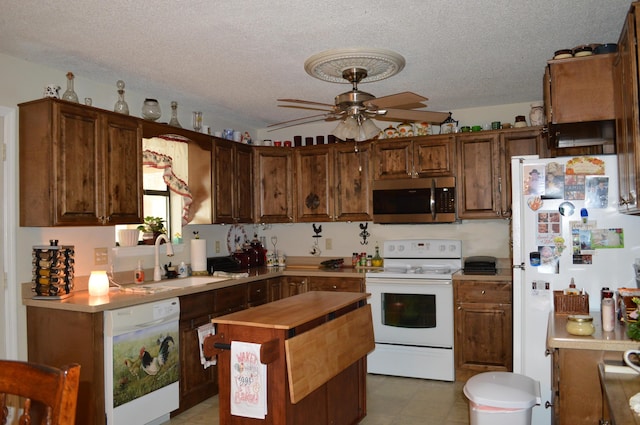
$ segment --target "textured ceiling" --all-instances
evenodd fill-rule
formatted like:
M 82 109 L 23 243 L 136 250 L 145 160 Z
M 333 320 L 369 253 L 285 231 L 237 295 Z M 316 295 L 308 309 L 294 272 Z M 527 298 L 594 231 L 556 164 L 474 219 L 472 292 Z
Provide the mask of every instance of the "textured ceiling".
M 546 62 L 556 50 L 592 43 L 616 42 L 630 4 L 629 0 L 419 0 L 395 1 L 189 0 L 64 0 L 43 2 L 39 0 L 2 1 L 0 16 L 0 52 L 105 82 L 120 78 L 126 81 L 128 89 L 151 95 L 159 93 L 205 110 L 220 110 L 232 116 L 242 116 L 246 123 L 259 128 L 281 121 L 307 116 L 307 111 L 277 107 L 276 98 L 294 98 L 332 103 L 335 95 L 348 90 L 351 86 L 322 81 L 309 76 L 304 69 L 304 61 L 314 54 L 329 49 L 361 46 L 394 50 L 404 56 L 407 65 L 400 73 L 388 79 L 361 85 L 362 89 L 379 97 L 407 90 L 429 97 L 429 109 L 443 111 L 473 107 L 525 102 L 542 98 L 542 76 Z

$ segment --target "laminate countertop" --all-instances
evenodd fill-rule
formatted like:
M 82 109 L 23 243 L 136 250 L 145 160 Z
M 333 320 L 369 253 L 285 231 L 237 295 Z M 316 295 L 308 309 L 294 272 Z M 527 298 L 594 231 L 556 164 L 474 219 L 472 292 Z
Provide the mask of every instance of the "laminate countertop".
M 630 349 L 636 349 L 640 348 L 640 342 L 631 340 L 626 334 L 626 326 L 622 323 L 616 323 L 616 324 L 613 332 L 603 332 L 599 311 L 591 311 L 590 314 L 593 318 L 593 322 L 595 329 L 594 335 L 588 336 L 576 336 L 569 334 L 566 330 L 567 315 L 559 315 L 551 312 L 549 316 L 547 335 L 547 347 L 553 349 L 557 348 L 576 349 L 614 351 L 623 352 Z
M 146 293 L 134 293 L 115 287 L 111 287 L 108 295 L 101 297 L 93 297 L 89 295 L 88 290 L 73 290 L 72 296 L 63 300 L 47 299 L 33 299 L 33 293 L 31 289 L 33 282 L 22 283 L 22 301 L 25 306 L 94 313 L 162 300 L 174 297 L 188 295 L 266 279 L 287 276 L 302 276 L 306 277 L 315 276 L 327 277 L 364 278 L 366 269 L 346 267 L 334 269 L 324 269 L 316 265 L 293 265 L 289 267 L 262 267 L 249 269 L 247 277 L 229 279 L 213 283 L 168 290 L 151 290 Z M 172 279 L 159 282 L 147 281 L 142 285 L 152 287 L 158 284 L 170 285 Z M 139 288 L 140 285 L 128 284 L 123 286 L 127 288 Z

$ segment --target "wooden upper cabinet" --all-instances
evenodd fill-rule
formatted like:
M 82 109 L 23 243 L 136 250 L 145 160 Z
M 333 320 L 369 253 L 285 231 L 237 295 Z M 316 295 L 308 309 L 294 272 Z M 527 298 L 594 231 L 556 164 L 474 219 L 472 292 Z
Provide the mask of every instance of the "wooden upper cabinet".
M 262 223 L 283 223 L 292 222 L 294 214 L 293 207 L 293 151 L 287 148 L 265 147 L 255 147 L 254 152 L 254 187 L 255 221 Z
M 296 217 L 298 222 L 329 221 L 350 221 L 354 220 L 367 221 L 372 220 L 372 199 L 370 185 L 371 142 L 354 144 L 347 142 L 301 148 L 296 148 L 294 152 L 296 175 Z
M 296 174 L 296 216 L 298 222 L 333 221 L 333 164 L 330 145 L 318 145 L 294 150 L 294 158 Z
M 512 156 L 537 155 L 541 157 L 547 157 L 548 153 L 546 145 L 546 139 L 543 135 L 541 127 L 529 127 L 525 129 L 510 130 L 501 132 L 499 137 L 500 161 L 499 189 L 500 199 L 500 217 L 510 217 L 512 213 L 511 207 L 512 201 L 511 188 L 512 190 L 511 177 L 511 160 Z
M 334 186 L 335 194 L 334 217 L 335 221 L 372 221 L 372 202 L 370 166 L 371 158 L 371 143 L 359 143 L 355 145 L 351 143 L 339 143 L 331 145 L 334 157 L 335 182 Z
M 620 196 L 618 208 L 620 212 L 630 214 L 640 214 L 640 208 L 638 204 L 638 190 L 640 186 L 640 129 L 638 60 L 639 53 L 637 44 L 640 21 L 640 11 L 636 10 L 637 3 L 633 3 L 630 11 L 627 16 L 618 44 L 618 54 L 614 63 L 614 73 L 616 122 L 616 150 L 618 159 L 619 189 Z
M 496 218 L 500 216 L 499 177 L 499 132 L 480 132 L 457 136 L 457 145 L 458 176 L 456 184 L 458 208 L 458 217 L 462 219 L 477 218 Z
M 458 199 L 458 218 L 465 219 L 507 218 L 511 216 L 511 156 L 534 155 L 547 156 L 546 139 L 543 135 L 541 127 L 526 127 L 526 128 L 463 134 L 457 136 L 457 146 L 458 178 L 456 184 Z
M 615 115 L 614 110 L 614 92 L 612 68 L 615 54 L 604 54 L 583 57 L 549 61 L 545 71 L 545 107 L 548 123 L 552 124 L 575 123 L 591 121 L 613 120 Z
M 453 176 L 455 172 L 455 140 L 453 135 L 440 135 L 438 136 L 428 136 L 421 138 L 416 138 L 413 142 L 413 168 L 414 176 L 421 177 L 448 176 Z
M 394 179 L 443 176 L 453 176 L 455 171 L 455 140 L 453 135 L 443 135 L 439 136 L 423 136 L 408 140 L 394 140 L 396 139 L 378 141 L 374 143 L 374 179 Z
M 253 206 L 252 151 L 250 146 L 237 143 L 227 140 L 217 139 L 214 141 L 212 174 L 213 200 L 214 223 L 248 223 L 253 221 Z
M 413 176 L 413 153 L 411 140 L 382 140 L 374 143 L 374 179 L 394 179 L 409 178 Z
M 20 225 L 25 226 L 82 226 L 142 223 L 142 131 L 139 119 L 120 115 L 107 111 L 59 100 L 42 99 L 20 104 Z

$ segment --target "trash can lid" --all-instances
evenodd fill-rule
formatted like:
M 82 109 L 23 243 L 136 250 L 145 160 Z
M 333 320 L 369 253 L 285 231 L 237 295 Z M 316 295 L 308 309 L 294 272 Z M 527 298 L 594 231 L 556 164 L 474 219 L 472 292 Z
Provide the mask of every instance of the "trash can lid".
M 486 372 L 474 376 L 467 381 L 463 390 L 468 399 L 479 405 L 504 408 L 529 408 L 541 403 L 540 396 L 540 386 L 539 382 L 529 377 L 523 375 L 507 372 Z

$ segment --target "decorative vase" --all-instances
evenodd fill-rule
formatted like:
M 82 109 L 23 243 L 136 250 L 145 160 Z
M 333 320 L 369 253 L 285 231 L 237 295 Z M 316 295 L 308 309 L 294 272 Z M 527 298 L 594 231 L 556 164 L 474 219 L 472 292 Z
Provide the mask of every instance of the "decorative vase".
M 74 90 L 74 75 L 71 71 L 66 74 L 67 80 L 67 89 L 63 94 L 62 99 L 65 100 L 76 103 L 80 103 L 77 95 Z
M 533 126 L 540 126 L 544 124 L 544 117 L 543 102 L 535 102 L 530 105 L 531 107 L 529 117 L 530 115 L 530 124 Z
M 125 115 L 129 115 L 129 110 L 128 105 L 124 99 L 124 90 L 125 84 L 123 80 L 118 80 L 117 83 L 118 100 L 115 105 L 114 112 L 120 113 Z
M 142 108 L 142 114 L 143 118 L 148 119 L 146 120 L 156 121 L 161 115 L 160 107 L 157 100 L 148 98 L 144 102 Z

